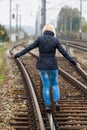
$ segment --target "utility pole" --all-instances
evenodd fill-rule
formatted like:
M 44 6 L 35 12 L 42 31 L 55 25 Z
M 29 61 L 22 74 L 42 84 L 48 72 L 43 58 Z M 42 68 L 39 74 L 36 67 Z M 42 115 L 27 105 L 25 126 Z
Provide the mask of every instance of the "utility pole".
M 41 23 L 41 11 L 40 13 L 41 9 L 39 6 L 36 18 L 36 26 L 35 24 L 36 28 L 36 32 L 35 32 L 37 37 L 38 36 L 41 34 L 41 29 L 40 31 L 41 27 L 40 29 L 41 25 L 40 27 Z
M 21 32 L 21 15 L 19 15 L 19 18 L 20 22 L 19 20 L 20 24 L 19 22 L 20 28 L 19 28 Z
M 42 29 L 46 23 L 46 0 L 42 0 L 41 13 L 41 31 Z
M 71 15 L 70 22 L 70 33 L 72 33 L 72 17 Z
M 18 33 L 18 5 L 16 5 L 16 30 Z
M 16 40 L 18 40 L 18 3 L 16 6 Z
M 72 12 L 72 8 L 71 6 L 70 18 L 70 33 L 72 33 L 72 14 L 73 16 Z
M 10 13 L 8 14 L 10 14 L 9 18 L 10 16 L 9 21 L 10 25 L 9 26 L 9 43 L 11 43 L 11 35 L 12 31 L 11 24 L 11 8 L 12 0 L 10 0 L 10 11 L 9 9 Z
M 41 25 L 40 27 L 41 23 L 41 6 L 39 6 L 38 11 L 38 37 L 41 33 Z
M 67 26 L 67 21 L 65 17 L 64 26 L 64 30 L 66 34 Z
M 35 26 L 36 28 L 35 35 L 38 36 L 38 13 L 37 13 Z
M 80 40 L 82 40 L 82 0 L 80 0 L 80 23 L 79 24 L 80 28 L 79 28 Z

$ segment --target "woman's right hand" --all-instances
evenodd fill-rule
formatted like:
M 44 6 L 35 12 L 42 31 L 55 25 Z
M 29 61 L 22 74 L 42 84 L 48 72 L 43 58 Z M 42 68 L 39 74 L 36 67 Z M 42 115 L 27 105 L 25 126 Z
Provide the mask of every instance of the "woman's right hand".
M 12 53 L 11 57 L 14 58 L 14 55 Z

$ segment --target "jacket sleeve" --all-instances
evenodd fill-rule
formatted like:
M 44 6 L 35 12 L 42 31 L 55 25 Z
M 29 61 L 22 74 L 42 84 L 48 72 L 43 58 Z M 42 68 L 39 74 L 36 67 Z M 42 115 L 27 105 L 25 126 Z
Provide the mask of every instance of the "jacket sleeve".
M 20 52 L 14 55 L 15 58 L 17 58 L 27 53 L 31 50 L 37 47 L 38 47 L 39 43 L 39 37 L 35 42 L 31 44 Z
M 57 40 L 56 45 L 57 48 L 62 55 L 67 59 L 74 65 L 76 65 L 77 62 L 72 58 L 62 46 L 60 42 L 58 41 L 60 40 Z

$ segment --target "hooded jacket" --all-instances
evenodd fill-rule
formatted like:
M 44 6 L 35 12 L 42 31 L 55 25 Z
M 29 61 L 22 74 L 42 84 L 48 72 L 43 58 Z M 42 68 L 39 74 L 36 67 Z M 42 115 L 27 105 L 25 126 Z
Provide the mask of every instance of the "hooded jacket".
M 58 39 L 54 37 L 54 36 L 53 32 L 49 31 L 45 31 L 42 36 L 37 38 L 34 43 L 31 44 L 26 48 L 19 53 L 16 54 L 15 57 L 16 58 L 21 56 L 25 54 L 31 50 L 37 47 L 39 48 L 39 58 L 37 60 L 36 68 L 41 70 L 44 69 L 48 70 L 51 69 L 58 69 L 58 66 L 57 61 L 55 57 L 56 49 L 59 50 L 60 53 L 74 65 L 76 65 L 76 61 L 67 53 L 61 45 Z

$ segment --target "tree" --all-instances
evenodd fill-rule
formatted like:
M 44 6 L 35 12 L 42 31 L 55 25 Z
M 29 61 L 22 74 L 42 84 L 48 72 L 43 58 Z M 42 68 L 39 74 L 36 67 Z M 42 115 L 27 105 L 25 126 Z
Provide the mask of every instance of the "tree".
M 62 28 L 63 33 L 64 32 L 77 31 L 79 31 L 79 23 L 80 13 L 77 8 L 75 8 L 73 9 L 67 6 L 64 6 L 61 10 L 58 16 L 58 21 L 57 19 L 58 23 L 58 28 L 60 32 Z
M 83 25 L 82 30 L 83 32 L 87 32 L 87 22 L 83 17 L 82 22 L 83 20 Z
M 5 27 L 0 24 L 0 41 L 8 41 L 8 34 L 5 28 Z

